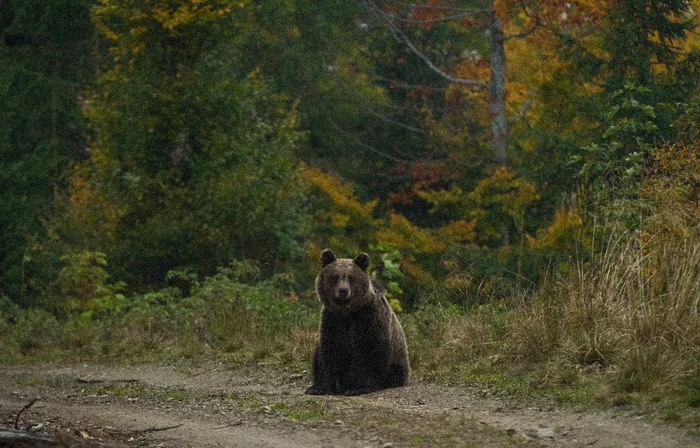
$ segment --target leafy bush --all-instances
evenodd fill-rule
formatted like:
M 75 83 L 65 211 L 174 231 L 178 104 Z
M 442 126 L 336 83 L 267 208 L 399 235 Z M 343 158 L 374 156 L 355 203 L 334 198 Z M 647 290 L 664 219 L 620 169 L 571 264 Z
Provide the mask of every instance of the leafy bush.
M 315 312 L 298 298 L 291 288 L 293 277 L 289 275 L 277 275 L 268 280 L 256 280 L 258 271 L 251 263 L 235 262 L 229 267 L 220 269 L 216 276 L 205 278 L 202 283 L 194 285 L 189 299 L 198 312 L 199 317 L 197 333 L 203 335 L 210 346 L 229 352 L 252 345 L 262 346 L 267 342 L 277 343 L 296 326 L 311 325 L 315 323 Z M 244 281 L 249 277 L 249 283 Z
M 12 333 L 15 345 L 20 354 L 25 355 L 37 350 L 50 350 L 57 347 L 56 341 L 58 340 L 59 330 L 59 323 L 55 317 L 45 310 L 37 309 L 31 309 L 18 312 L 15 316 Z
M 228 267 L 219 269 L 216 275 L 201 280 L 189 270 L 172 271 L 167 277 L 189 287 L 189 293 L 184 295 L 180 288 L 170 287 L 156 291 L 127 297 L 108 284 L 102 268 L 106 266 L 106 260 L 98 257 L 102 262 L 89 269 L 82 269 L 72 264 L 62 271 L 64 284 L 71 285 L 70 291 L 81 290 L 80 305 L 60 314 L 59 320 L 45 310 L 22 310 L 8 302 L 1 309 L 0 328 L 9 328 L 4 349 L 10 358 L 41 354 L 54 349 L 80 357 L 121 356 L 196 356 L 207 351 L 230 353 L 244 359 L 279 356 L 289 360 L 307 359 L 310 355 L 318 322 L 318 304 L 314 301 L 300 299 L 292 289 L 293 275 L 281 274 L 265 280 L 259 278 L 260 270 L 250 262 L 234 262 Z M 77 262 L 96 259 L 87 254 L 69 259 Z M 293 346 L 298 340 L 301 347 Z

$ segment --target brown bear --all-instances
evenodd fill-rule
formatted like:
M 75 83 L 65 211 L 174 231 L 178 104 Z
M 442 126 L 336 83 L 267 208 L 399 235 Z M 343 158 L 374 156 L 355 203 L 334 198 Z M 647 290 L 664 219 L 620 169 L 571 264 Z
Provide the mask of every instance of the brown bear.
M 406 340 L 401 326 L 378 282 L 368 274 L 369 256 L 363 252 L 354 259 L 338 259 L 330 249 L 324 249 L 321 255 L 322 269 L 316 280 L 316 289 L 323 306 L 321 314 L 320 341 L 314 352 L 312 369 L 313 383 L 305 392 L 306 394 L 321 395 L 335 394 L 358 395 L 381 389 L 406 385 L 409 375 L 409 364 Z

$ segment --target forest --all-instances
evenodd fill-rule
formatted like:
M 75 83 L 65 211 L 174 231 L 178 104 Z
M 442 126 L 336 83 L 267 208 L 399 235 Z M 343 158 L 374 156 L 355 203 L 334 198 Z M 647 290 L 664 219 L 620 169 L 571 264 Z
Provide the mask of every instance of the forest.
M 475 381 L 493 381 L 497 372 L 518 371 L 504 387 L 516 388 L 538 376 L 571 400 L 606 395 L 622 400 L 668 400 L 697 411 L 700 400 L 700 46 L 696 0 L 326 0 L 4 0 L 0 8 L 0 359 L 129 356 L 195 356 L 206 349 L 239 361 L 269 358 L 308 362 L 321 308 L 312 291 L 322 248 L 346 258 L 365 250 L 406 330 L 412 364 L 418 375 L 443 375 Z

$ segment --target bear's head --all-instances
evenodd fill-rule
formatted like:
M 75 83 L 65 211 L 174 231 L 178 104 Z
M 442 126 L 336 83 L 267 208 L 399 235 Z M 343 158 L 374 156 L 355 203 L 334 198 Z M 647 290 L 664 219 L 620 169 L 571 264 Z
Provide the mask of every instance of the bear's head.
M 324 306 L 332 310 L 347 311 L 369 303 L 372 299 L 372 286 L 367 270 L 369 266 L 369 256 L 363 252 L 353 259 L 337 258 L 330 249 L 324 249 L 321 254 L 321 271 L 316 279 L 316 288 L 320 299 Z

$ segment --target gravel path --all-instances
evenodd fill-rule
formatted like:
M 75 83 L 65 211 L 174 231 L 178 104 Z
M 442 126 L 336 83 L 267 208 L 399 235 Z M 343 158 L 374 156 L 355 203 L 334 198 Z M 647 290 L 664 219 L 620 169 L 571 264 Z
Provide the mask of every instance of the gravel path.
M 620 411 L 581 413 L 547 404 L 531 404 L 516 400 L 483 397 L 483 391 L 439 385 L 415 380 L 407 387 L 383 391 L 359 397 L 331 397 L 305 396 L 302 392 L 308 384 L 308 373 L 280 368 L 269 364 L 237 369 L 214 361 L 195 364 L 166 365 L 162 364 L 127 366 L 37 364 L 0 366 L 0 427 L 11 428 L 20 410 L 34 398 L 39 399 L 19 416 L 18 427 L 57 438 L 67 446 L 158 447 L 345 448 L 436 447 L 508 447 L 517 446 L 586 447 L 700 447 L 700 436 L 674 426 L 649 422 L 645 418 Z

